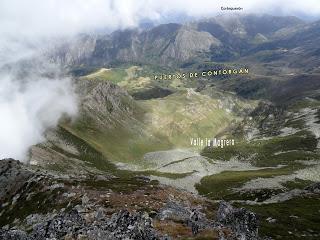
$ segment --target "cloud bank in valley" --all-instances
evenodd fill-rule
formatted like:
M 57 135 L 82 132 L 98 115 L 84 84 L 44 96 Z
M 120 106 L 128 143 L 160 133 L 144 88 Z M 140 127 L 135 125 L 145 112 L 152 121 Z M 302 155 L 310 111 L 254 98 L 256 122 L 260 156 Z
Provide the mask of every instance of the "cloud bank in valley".
M 76 114 L 76 98 L 73 92 L 70 79 L 66 78 L 61 78 L 50 79 L 41 77 L 38 75 L 34 75 L 22 84 L 13 79 L 11 75 L 2 74 L 0 76 L 0 111 L 1 115 L 0 120 L 0 159 L 10 157 L 22 160 L 26 160 L 28 149 L 31 145 L 39 143 L 43 140 L 43 133 L 47 128 L 56 126 L 60 117 L 64 113 L 71 115 Z
M 31 0 L 27 1 L 15 0 L 1 0 L 0 5 L 0 115 L 0 158 L 11 157 L 23 160 L 26 156 L 29 147 L 42 141 L 44 131 L 49 127 L 55 126 L 61 116 L 65 113 L 72 115 L 76 114 L 77 108 L 76 97 L 73 91 L 70 78 L 60 75 L 54 78 L 44 77 L 46 69 L 46 63 L 39 72 L 30 67 L 27 76 L 22 80 L 19 75 L 12 72 L 11 68 L 19 68 L 18 61 L 25 61 L 39 55 L 40 51 L 48 46 L 53 39 L 64 37 L 69 37 L 81 32 L 90 32 L 99 29 L 114 30 L 138 26 L 141 21 L 148 21 L 161 22 L 169 16 L 173 18 L 179 14 L 196 18 L 213 16 L 221 13 L 220 8 L 224 6 L 236 7 L 240 6 L 244 8 L 244 13 L 268 13 L 278 15 L 301 15 L 315 17 L 320 16 L 320 3 L 315 0 L 300 1 L 296 0 L 285 0 L 281 1 L 275 0 L 229 0 L 225 1 L 211 0 L 111 0 L 75 0 L 71 1 L 61 0 Z M 61 70 L 55 66 L 57 73 Z

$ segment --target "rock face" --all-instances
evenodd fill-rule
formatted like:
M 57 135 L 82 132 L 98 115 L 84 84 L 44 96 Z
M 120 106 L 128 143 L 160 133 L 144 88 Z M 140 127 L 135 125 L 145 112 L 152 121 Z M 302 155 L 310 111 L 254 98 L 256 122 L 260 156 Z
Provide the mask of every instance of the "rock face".
M 0 160 L 0 203 L 3 203 L 9 193 L 14 193 L 18 191 L 26 183 L 28 179 L 35 175 L 34 174 L 26 169 L 25 168 L 19 161 L 16 161 L 12 159 L 2 159 L 4 160 Z
M 244 240 L 253 240 L 258 239 L 258 223 L 257 216 L 253 213 L 243 208 L 235 208 L 227 202 L 222 201 L 220 204 L 217 215 L 217 220 L 221 223 L 230 227 L 236 235 L 237 239 Z
M 173 59 L 182 62 L 186 61 L 195 56 L 199 53 L 207 53 L 211 51 L 211 48 L 216 48 L 222 45 L 221 44 L 220 41 L 207 32 L 200 32 L 186 27 L 182 27 L 178 32 L 174 40 L 167 46 L 162 55 L 162 62 L 165 63 Z
M 213 221 L 208 220 L 204 214 L 197 209 L 193 208 L 190 208 L 185 206 L 180 203 L 170 201 L 158 212 L 160 213 L 156 217 L 162 220 L 174 219 L 177 221 L 185 223 L 187 226 L 191 227 L 191 230 L 193 235 L 197 235 L 198 234 L 200 230 L 211 229 L 215 228 L 215 225 Z
M 314 183 L 306 187 L 305 190 L 312 193 L 320 193 L 320 182 L 315 182 L 317 183 Z
M 12 230 L 8 231 L 4 230 L 0 230 L 0 237 L 1 239 L 12 240 L 28 240 L 30 239 L 26 233 L 26 232 L 19 230 Z
M 127 92 L 116 85 L 108 81 L 99 82 L 89 81 L 77 81 L 77 90 L 79 93 L 81 100 L 80 115 L 83 115 L 87 118 L 89 118 L 101 125 L 107 128 L 113 125 L 120 124 L 126 120 L 134 117 L 134 109 L 139 108 L 135 104 L 131 96 Z

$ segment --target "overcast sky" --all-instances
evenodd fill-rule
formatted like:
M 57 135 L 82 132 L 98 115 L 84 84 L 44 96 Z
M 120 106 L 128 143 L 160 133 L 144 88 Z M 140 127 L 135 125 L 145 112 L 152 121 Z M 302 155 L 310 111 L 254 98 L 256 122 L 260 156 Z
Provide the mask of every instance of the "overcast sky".
M 244 7 L 242 13 L 269 13 L 277 15 L 293 15 L 316 18 L 320 16 L 320 0 L 217 0 L 27 0 L 0 0 L 0 33 L 27 35 L 35 36 L 44 35 L 74 33 L 100 28 L 118 29 L 137 25 L 142 20 L 147 20 L 160 21 L 163 16 L 185 15 L 196 17 L 212 16 L 222 13 L 221 6 L 227 6 Z

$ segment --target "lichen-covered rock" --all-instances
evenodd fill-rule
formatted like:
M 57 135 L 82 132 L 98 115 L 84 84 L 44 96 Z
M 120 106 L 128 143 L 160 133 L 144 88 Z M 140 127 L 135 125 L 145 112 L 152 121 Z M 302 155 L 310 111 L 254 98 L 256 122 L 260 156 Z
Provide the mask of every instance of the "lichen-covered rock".
M 258 222 L 257 217 L 254 213 L 247 210 L 243 208 L 236 208 L 227 202 L 221 201 L 219 207 L 217 214 L 217 221 L 224 225 L 230 226 L 230 227 L 236 235 L 237 239 L 242 240 L 254 240 L 258 239 Z
M 215 203 L 211 202 L 192 194 L 174 189 L 167 186 L 150 184 L 147 178 L 130 179 L 140 186 L 138 190 L 126 189 L 120 192 L 109 189 L 113 182 L 108 178 L 99 179 L 100 186 L 89 185 L 97 178 L 81 178 L 60 176 L 44 170 L 30 167 L 12 159 L 0 161 L 0 175 L 2 190 L 0 218 L 0 240 L 40 240 L 44 239 L 53 240 L 73 240 L 77 239 L 106 240 L 134 239 L 141 240 L 157 240 L 187 238 L 198 238 L 210 236 L 210 239 L 223 240 L 246 239 L 251 240 L 256 239 L 257 232 L 255 215 L 243 209 L 236 209 L 226 203 L 220 206 L 218 222 L 208 217 L 208 211 L 215 209 Z M 117 182 L 123 186 L 127 187 L 127 182 Z
M 29 178 L 30 178 L 35 175 L 30 171 L 25 169 L 24 165 L 22 164 L 18 161 L 11 159 L 2 159 L 4 160 L 0 160 L 0 203 L 4 203 L 5 199 L 11 194 L 15 195 L 16 191 L 17 191 L 23 187 Z
M 306 187 L 305 190 L 312 193 L 320 193 L 320 182 L 315 182 L 317 183 L 314 183 Z
M 125 209 L 114 214 L 109 218 L 104 219 L 103 217 L 97 218 L 90 225 L 86 222 L 83 215 L 74 209 L 67 213 L 61 213 L 47 220 L 34 225 L 32 231 L 28 234 L 21 230 L 9 229 L 11 230 L 0 230 L 0 239 L 13 240 L 31 240 L 54 239 L 82 239 L 80 238 L 99 240 L 115 240 L 128 239 L 147 240 L 168 239 L 168 238 L 160 236 L 153 227 L 151 218 L 146 214 L 141 212 L 135 213 L 131 213 Z
M 8 230 L 0 229 L 0 239 L 7 240 L 34 240 L 31 238 L 27 236 L 26 232 L 19 230 Z

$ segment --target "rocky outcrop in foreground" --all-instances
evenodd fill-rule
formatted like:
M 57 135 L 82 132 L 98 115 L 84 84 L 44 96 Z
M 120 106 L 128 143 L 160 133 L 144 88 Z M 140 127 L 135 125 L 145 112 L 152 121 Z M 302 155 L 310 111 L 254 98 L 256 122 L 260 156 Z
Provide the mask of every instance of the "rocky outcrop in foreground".
M 75 209 L 74 209 L 67 213 L 60 213 L 43 222 L 40 222 L 34 225 L 30 234 L 24 231 L 15 229 L 6 230 L 4 229 L 0 230 L 0 239 L 17 240 L 54 239 L 95 239 L 99 240 L 126 239 L 143 239 L 147 240 L 158 239 L 167 239 L 160 236 L 153 227 L 151 218 L 147 214 L 137 213 L 131 213 L 125 210 L 113 214 L 111 218 L 107 218 L 102 212 L 97 212 L 92 223 L 88 224 L 84 215 Z M 42 217 L 38 215 L 30 215 L 27 221 L 39 221 Z
M 17 161 L 11 160 L 0 160 L 0 177 L 1 181 L 0 196 L 1 211 L 0 216 L 0 239 L 13 240 L 33 240 L 52 239 L 71 240 L 76 239 L 109 240 L 134 239 L 138 240 L 177 239 L 185 238 L 189 239 L 204 238 L 208 239 L 251 240 L 258 239 L 257 218 L 255 214 L 246 210 L 232 207 L 229 203 L 223 202 L 217 204 L 190 193 L 161 185 L 142 176 L 126 179 L 117 178 L 113 179 L 89 176 L 85 179 L 73 178 L 51 173 L 38 169 L 31 169 Z
M 217 214 L 217 220 L 222 224 L 228 226 L 235 232 L 238 239 L 258 239 L 258 223 L 257 216 L 253 213 L 243 208 L 235 208 L 227 202 L 221 201 Z
M 154 240 L 174 239 L 174 238 L 157 230 L 154 225 L 156 221 L 168 221 L 174 219 L 183 223 L 191 229 L 193 237 L 205 230 L 212 239 L 232 239 L 251 240 L 258 239 L 258 233 L 256 215 L 243 209 L 234 208 L 226 202 L 221 202 L 218 212 L 218 222 L 210 221 L 198 210 L 186 208 L 179 203 L 169 202 L 165 208 L 153 219 L 145 212 L 130 212 L 127 210 L 121 210 L 108 217 L 104 208 L 101 207 L 88 209 L 83 207 L 83 205 L 78 205 L 74 208 L 68 211 L 63 210 L 57 213 L 43 215 L 39 214 L 32 214 L 27 217 L 24 222 L 27 229 L 23 230 L 16 227 L 12 227 L 6 226 L 0 229 L 0 239 L 14 240 L 65 239 L 119 240 L 123 239 Z

